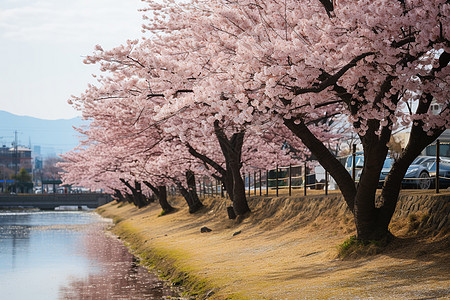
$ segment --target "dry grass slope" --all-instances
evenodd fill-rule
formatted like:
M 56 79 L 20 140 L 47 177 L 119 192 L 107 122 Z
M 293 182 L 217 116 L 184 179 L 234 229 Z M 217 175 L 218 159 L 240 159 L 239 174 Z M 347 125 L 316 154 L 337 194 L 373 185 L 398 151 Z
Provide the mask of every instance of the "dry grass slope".
M 381 299 L 434 299 L 450 297 L 450 241 L 447 221 L 438 231 L 433 227 L 427 206 L 415 210 L 415 216 L 405 217 L 398 213 L 391 226 L 397 238 L 380 254 L 349 259 L 337 258 L 338 246 L 354 233 L 351 214 L 338 194 L 333 194 L 326 198 L 321 196 L 267 198 L 253 197 L 249 201 L 253 213 L 243 220 L 227 220 L 226 207 L 230 203 L 223 199 L 211 198 L 205 200 L 206 207 L 199 213 L 190 215 L 181 199 L 171 199 L 177 208 L 177 212 L 159 217 L 160 209 L 155 205 L 139 210 L 132 206 L 112 203 L 102 207 L 99 213 L 116 220 L 115 233 L 128 243 L 147 265 L 159 269 L 162 277 L 170 279 L 176 284 L 184 284 L 194 298 L 229 299 L 336 299 L 362 298 Z M 211 228 L 211 232 L 201 233 L 200 228 L 204 226 Z M 444 200 L 448 206 L 450 192 Z

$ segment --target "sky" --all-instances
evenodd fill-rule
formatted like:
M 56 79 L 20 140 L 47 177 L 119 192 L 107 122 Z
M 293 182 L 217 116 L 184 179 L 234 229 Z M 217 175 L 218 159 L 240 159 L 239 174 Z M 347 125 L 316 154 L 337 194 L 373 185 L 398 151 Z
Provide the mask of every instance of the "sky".
M 2 59 L 0 70 L 0 109 L 18 115 L 23 115 L 52 120 L 73 118 L 82 114 L 70 106 L 66 101 L 73 95 L 78 96 L 86 89 L 88 83 L 95 83 L 92 73 L 98 73 L 96 65 L 83 65 L 83 57 L 93 53 L 95 45 L 99 44 L 106 50 L 124 43 L 128 39 L 136 39 L 143 35 L 141 31 L 142 17 L 138 10 L 146 5 L 139 0 L 0 0 L 0 55 Z

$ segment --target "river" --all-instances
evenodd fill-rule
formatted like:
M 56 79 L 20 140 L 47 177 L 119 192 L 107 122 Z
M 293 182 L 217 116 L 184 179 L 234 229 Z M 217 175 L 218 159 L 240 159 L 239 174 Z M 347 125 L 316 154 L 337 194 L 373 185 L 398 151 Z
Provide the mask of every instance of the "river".
M 154 275 L 141 266 L 136 264 L 136 260 L 118 239 L 104 231 L 105 226 L 110 225 L 110 221 L 90 212 L 82 212 L 18 211 L 12 212 L 0 211 L 0 299 L 18 300 L 27 299 L 37 300 L 42 299 L 152 299 L 177 298 L 176 294 Z

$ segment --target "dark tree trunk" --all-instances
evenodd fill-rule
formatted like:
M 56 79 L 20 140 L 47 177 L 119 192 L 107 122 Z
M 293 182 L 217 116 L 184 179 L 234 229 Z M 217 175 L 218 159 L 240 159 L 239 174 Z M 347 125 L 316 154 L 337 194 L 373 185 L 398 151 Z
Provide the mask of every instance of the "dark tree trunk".
M 126 180 L 122 179 L 119 180 L 126 185 L 125 186 L 131 191 L 131 195 L 130 193 L 126 193 L 130 203 L 132 203 L 136 206 L 138 207 L 138 200 L 136 196 L 134 195 L 136 194 L 134 189 Z
M 401 154 L 398 160 L 394 162 L 390 172 L 387 177 L 384 184 L 381 196 L 382 203 L 379 208 L 370 208 L 363 212 L 361 217 L 357 216 L 356 220 L 358 232 L 358 238 L 365 241 L 372 240 L 382 240 L 388 238 L 390 234 L 388 228 L 397 204 L 401 186 L 401 182 L 405 175 L 408 168 L 414 159 L 420 154 L 423 149 L 441 135 L 445 128 L 441 128 L 435 129 L 430 136 L 422 130 L 424 125 L 423 120 L 416 120 L 413 123 L 408 144 Z M 365 148 L 383 149 L 383 143 L 387 143 L 391 135 L 391 131 L 385 127 L 382 131 L 380 137 L 374 136 L 375 129 L 378 129 L 379 123 L 375 121 L 368 122 L 375 122 L 375 127 L 369 123 L 370 130 L 368 135 L 361 137 Z M 428 93 L 424 93 L 420 100 L 416 111 L 416 115 L 421 115 L 427 113 L 433 99 L 432 95 Z M 429 73 L 432 78 L 437 71 L 447 66 L 450 60 L 450 54 L 443 52 L 439 59 L 439 65 L 433 68 Z M 391 77 L 387 77 L 380 90 L 379 97 L 381 98 L 387 90 L 391 89 Z M 394 104 L 400 99 L 399 95 L 392 95 L 391 100 Z M 371 154 L 370 157 L 365 157 L 365 161 L 372 161 L 371 157 L 377 157 L 377 154 Z M 357 196 L 356 205 L 361 206 L 359 202 L 362 198 Z M 364 192 L 365 186 L 359 186 L 358 191 Z M 370 206 L 365 203 L 363 206 L 363 211 Z M 366 166 L 364 166 L 364 172 L 366 172 Z M 374 176 L 376 172 L 372 172 Z
M 233 207 L 235 211 L 236 215 L 243 215 L 251 211 L 250 210 L 246 197 L 245 188 L 245 184 L 240 173 L 240 163 L 230 163 L 231 167 L 233 178 Z
M 355 208 L 354 213 L 358 239 L 365 241 L 374 240 L 380 240 L 387 236 L 387 232 L 378 228 L 379 218 L 379 210 L 376 206 L 376 192 L 378 185 L 381 171 L 388 152 L 387 144 L 390 136 L 390 130 L 387 130 L 378 137 L 373 130 L 361 137 L 364 150 L 364 165 L 362 174 L 359 182 L 355 199 Z M 372 128 L 378 127 L 375 123 Z
M 118 203 L 126 201 L 125 197 L 123 195 L 120 190 L 116 189 L 114 189 L 114 194 L 113 196 L 117 199 L 115 199 Z
M 199 198 L 197 193 L 196 186 L 195 175 L 193 171 L 189 170 L 186 171 L 186 176 L 188 188 L 188 191 L 192 204 L 189 208 L 190 208 L 188 212 L 193 213 L 197 211 L 203 207 L 203 205 Z
M 189 209 L 189 213 L 194 213 L 196 212 L 203 207 L 203 205 L 199 198 L 197 193 L 196 190 L 195 179 L 195 175 L 192 171 L 188 170 L 187 172 L 186 170 L 186 177 L 188 186 L 187 190 L 181 183 L 177 181 L 176 183 L 182 195 L 185 199 L 188 205 Z
M 158 186 L 159 194 L 159 202 L 164 212 L 167 213 L 171 212 L 175 209 L 168 203 L 167 196 L 167 191 L 166 186 Z
M 230 162 L 226 162 L 226 176 L 222 176 L 222 183 L 225 188 L 225 190 L 230 198 L 230 199 L 234 199 L 234 178 L 232 174 L 231 167 L 229 163 Z
M 186 144 L 189 150 L 190 154 L 199 159 L 206 164 L 214 168 L 221 176 L 219 178 L 224 186 L 226 191 L 233 202 L 233 206 L 237 215 L 242 215 L 250 211 L 246 198 L 245 187 L 240 171 L 242 166 L 241 157 L 243 142 L 245 133 L 241 132 L 235 133 L 229 140 L 217 121 L 214 123 L 215 130 L 215 134 L 218 140 L 225 159 L 226 169 L 225 169 L 211 159 L 204 155 L 197 152 L 190 144 Z
M 136 193 L 135 197 L 137 197 L 138 201 L 138 207 L 141 208 L 146 206 L 150 203 L 147 200 L 147 199 L 142 192 L 142 187 L 140 182 L 136 181 L 135 182 L 135 193 Z
M 220 175 L 220 176 L 215 177 L 220 180 L 225 187 L 225 189 L 230 197 L 230 199 L 233 199 L 233 178 L 231 174 L 227 161 L 226 164 L 226 169 L 225 169 L 213 160 L 211 159 L 207 156 L 202 154 L 197 151 L 188 143 L 186 145 L 188 148 L 190 154 L 199 159 L 204 163 L 207 168 L 208 164 L 210 166 L 217 171 Z
M 304 122 L 296 124 L 293 119 L 284 119 L 284 123 L 296 136 L 300 138 L 305 145 L 334 179 L 338 185 L 343 195 L 349 209 L 353 212 L 354 210 L 354 202 L 356 194 L 356 187 L 349 172 L 345 168 L 325 146 L 322 142 L 315 137 L 308 128 Z
M 146 181 L 142 182 L 149 187 L 153 192 L 155 194 L 159 201 L 159 203 L 162 209 L 165 213 L 169 213 L 173 211 L 175 209 L 168 203 L 167 196 L 167 191 L 165 186 L 160 186 L 156 187 L 154 186 L 150 183 Z
M 292 132 L 297 135 L 317 158 L 322 165 L 337 182 L 349 207 L 354 213 L 358 239 L 363 241 L 378 240 L 384 240 L 390 236 L 388 227 L 396 207 L 401 186 L 401 182 L 409 166 L 425 147 L 435 140 L 444 130 L 444 128 L 435 131 L 431 136 L 423 131 L 421 122 L 416 122 L 411 131 L 409 143 L 402 153 L 400 157 L 393 165 L 383 187 L 380 205 L 376 206 L 376 191 L 382 167 L 388 152 L 387 146 L 391 133 L 387 126 L 381 131 L 381 135 L 374 134 L 379 127 L 379 122 L 375 120 L 368 120 L 369 129 L 364 136 L 360 136 L 364 151 L 364 166 L 359 183 L 356 189 L 349 174 L 320 141 L 315 138 L 304 123 L 295 124 L 292 120 L 284 120 L 285 124 Z M 419 104 L 418 114 L 426 112 L 432 99 L 427 99 Z
M 133 203 L 139 208 L 141 208 L 147 205 L 148 205 L 147 199 L 146 198 L 142 193 L 141 184 L 137 181 L 135 181 L 135 187 L 134 187 L 125 180 L 123 179 L 119 179 L 131 190 L 133 197 Z
M 130 194 L 126 192 L 125 193 L 125 197 L 128 203 L 133 204 L 135 204 L 133 198 L 134 197 Z
M 236 215 L 243 215 L 251 211 L 246 198 L 245 187 L 240 171 L 242 165 L 241 161 L 242 149 L 245 133 L 242 131 L 232 135 L 231 139 L 228 138 L 223 130 L 220 126 L 218 121 L 214 122 L 215 134 L 218 140 L 227 165 L 227 176 L 232 177 L 232 193 L 232 197 L 233 205 Z M 228 192 L 229 186 L 226 186 Z

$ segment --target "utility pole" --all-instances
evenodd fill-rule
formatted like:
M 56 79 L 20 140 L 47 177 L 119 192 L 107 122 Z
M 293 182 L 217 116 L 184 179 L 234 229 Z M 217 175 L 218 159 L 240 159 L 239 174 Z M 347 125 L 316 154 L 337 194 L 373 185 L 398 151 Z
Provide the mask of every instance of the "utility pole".
M 17 183 L 18 165 L 18 144 L 17 133 L 17 129 L 15 132 L 14 153 L 15 169 L 14 189 L 14 192 L 18 193 L 17 192 Z

